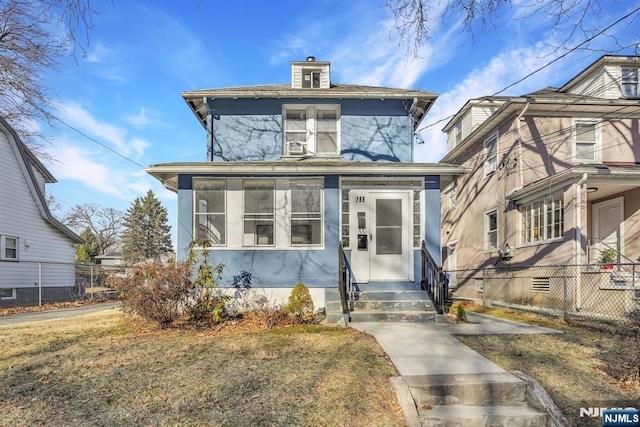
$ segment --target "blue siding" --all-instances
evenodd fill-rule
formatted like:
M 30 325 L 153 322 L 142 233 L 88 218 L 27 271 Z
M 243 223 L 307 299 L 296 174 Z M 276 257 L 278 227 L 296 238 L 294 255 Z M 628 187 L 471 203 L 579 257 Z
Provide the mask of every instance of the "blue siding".
M 412 122 L 407 110 L 410 102 L 397 100 L 267 99 L 216 99 L 207 101 L 213 116 L 212 133 L 212 144 L 209 148 L 211 159 L 215 161 L 239 161 L 278 160 L 282 154 L 282 105 L 287 104 L 340 105 L 341 115 L 341 148 L 344 159 L 359 161 L 387 161 L 412 162 Z

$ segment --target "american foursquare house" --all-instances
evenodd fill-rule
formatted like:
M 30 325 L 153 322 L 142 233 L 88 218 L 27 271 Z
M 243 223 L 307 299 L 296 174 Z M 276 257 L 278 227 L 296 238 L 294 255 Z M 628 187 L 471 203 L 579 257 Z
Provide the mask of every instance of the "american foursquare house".
M 354 284 L 360 290 L 420 289 L 422 241 L 436 264 L 440 262 L 440 190 L 464 171 L 461 166 L 414 162 L 415 129 L 437 98 L 437 94 L 424 91 L 332 83 L 329 64 L 310 57 L 305 61 L 291 62 L 291 83 L 210 89 L 185 92 L 182 96 L 205 130 L 207 137 L 207 161 L 194 163 L 169 163 L 149 166 L 146 170 L 178 195 L 177 257 L 185 260 L 191 242 L 210 252 L 211 263 L 225 263 L 223 283 L 230 286 L 234 276 L 246 271 L 252 275 L 252 287 L 267 289 L 275 298 L 285 299 L 296 284 L 301 281 L 310 289 L 316 308 L 325 307 L 325 295 L 337 289 L 342 244 Z

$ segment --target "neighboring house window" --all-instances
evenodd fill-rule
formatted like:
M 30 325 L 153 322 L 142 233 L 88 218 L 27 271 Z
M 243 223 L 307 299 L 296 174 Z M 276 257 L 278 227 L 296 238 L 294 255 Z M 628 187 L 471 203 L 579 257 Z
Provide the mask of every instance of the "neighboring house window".
M 493 210 L 485 213 L 484 218 L 485 249 L 488 250 L 496 249 L 497 245 L 498 229 L 497 210 Z
M 461 120 L 456 123 L 455 128 L 455 141 L 456 145 L 460 143 L 462 141 L 463 129 L 463 125 L 462 120 Z
M 7 260 L 18 260 L 18 244 L 19 240 L 18 237 L 6 236 L 2 236 L 1 244 L 2 254 L 2 259 Z
M 222 180 L 194 180 L 193 186 L 195 194 L 194 198 L 195 200 L 194 240 L 197 242 L 207 242 L 206 246 L 221 246 L 226 244 L 226 181 Z
M 622 67 L 622 93 L 623 97 L 627 97 L 632 98 L 638 97 L 639 90 L 638 89 L 638 68 L 632 67 Z
M 4 288 L 0 288 L 0 300 L 3 300 L 16 299 L 16 289 L 14 288 L 8 288 L 10 289 Z
M 451 189 L 448 193 L 448 210 L 450 211 L 455 209 L 456 208 L 457 200 L 457 190 L 455 186 L 451 188 Z
M 320 70 L 304 70 L 302 78 L 302 88 L 320 88 L 320 78 L 321 74 Z
M 522 237 L 523 243 L 533 243 L 562 238 L 564 234 L 564 204 L 561 194 L 545 196 L 542 200 L 539 200 L 520 206 L 520 211 L 522 219 Z
M 575 158 L 577 161 L 588 162 L 597 162 L 601 161 L 599 127 L 598 126 L 599 122 L 597 120 L 585 119 L 576 119 L 574 123 L 573 132 L 574 148 Z
M 497 152 L 497 144 L 498 134 L 496 131 L 491 137 L 484 141 L 484 148 L 485 160 L 484 164 L 485 176 L 492 174 L 497 170 L 498 159 Z
M 284 133 L 285 155 L 303 155 L 307 154 L 314 155 L 334 156 L 339 154 L 339 134 L 338 130 L 339 114 L 339 106 L 286 106 L 283 113 L 284 121 L 283 127 Z
M 291 200 L 291 245 L 322 245 L 322 182 L 317 180 L 298 180 L 290 182 Z
M 244 197 L 244 210 L 243 214 L 244 230 L 244 237 L 243 242 L 245 246 L 274 246 L 275 210 L 275 181 L 243 181 Z

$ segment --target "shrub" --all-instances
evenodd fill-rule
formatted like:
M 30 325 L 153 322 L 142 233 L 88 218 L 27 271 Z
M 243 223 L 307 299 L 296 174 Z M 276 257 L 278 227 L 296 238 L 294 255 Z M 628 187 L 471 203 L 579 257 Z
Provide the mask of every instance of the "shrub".
M 218 290 L 218 282 L 223 270 L 223 263 L 211 268 L 208 261 L 208 252 L 204 251 L 198 255 L 191 249 L 187 262 L 172 262 L 166 265 L 155 263 L 140 264 L 131 268 L 126 276 L 112 275 L 109 279 L 109 284 L 121 296 L 124 311 L 136 313 L 149 321 L 157 322 L 164 329 L 185 315 L 190 321 L 218 323 L 222 321 L 226 312 L 226 304 L 230 298 Z
M 288 299 L 288 303 L 285 308 L 286 312 L 296 317 L 296 319 L 303 321 L 311 321 L 314 317 L 314 304 L 308 289 L 304 284 L 298 283 L 293 289 Z
M 191 285 L 190 274 L 190 266 L 186 263 L 172 263 L 165 265 L 152 263 L 133 267 L 126 276 L 113 275 L 108 278 L 109 285 L 117 291 L 121 298 L 124 312 L 136 313 L 147 320 L 159 323 L 162 329 L 170 325 L 180 316 L 185 299 L 188 295 Z
M 463 322 L 466 322 L 467 320 L 467 316 L 466 311 L 462 305 L 463 304 L 459 304 L 457 305 L 456 314 L 456 320 Z

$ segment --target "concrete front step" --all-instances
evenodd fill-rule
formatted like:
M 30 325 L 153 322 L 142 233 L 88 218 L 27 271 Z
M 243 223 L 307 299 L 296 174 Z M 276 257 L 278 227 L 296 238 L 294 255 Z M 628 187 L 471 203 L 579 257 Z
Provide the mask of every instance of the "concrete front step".
M 352 322 L 435 322 L 437 314 L 435 311 L 431 312 L 423 311 L 396 311 L 392 312 L 384 311 L 386 312 L 366 311 L 351 311 L 350 316 Z
M 426 291 L 420 290 L 380 290 L 376 291 L 355 291 L 354 296 L 356 300 L 392 300 L 396 299 L 403 300 L 410 300 L 414 299 L 429 300 Z M 327 289 L 325 292 L 325 300 L 331 300 L 340 301 L 340 295 L 338 289 Z
M 422 426 L 447 427 L 473 426 L 510 427 L 516 426 L 521 427 L 547 427 L 547 414 L 537 411 L 526 406 L 479 406 L 457 405 L 438 405 L 434 406 L 426 405 L 418 406 L 418 413 Z
M 392 300 L 388 301 L 384 300 L 379 300 L 375 301 L 354 301 L 353 306 L 355 311 L 435 311 L 430 300 Z M 341 311 L 342 306 L 341 301 L 325 301 L 326 310 L 330 312 L 337 311 Z
M 453 374 L 412 376 L 403 377 L 410 389 L 417 405 L 448 405 L 452 404 L 473 405 L 525 405 L 527 396 L 527 384 L 512 374 L 503 373 L 467 374 L 457 375 Z

